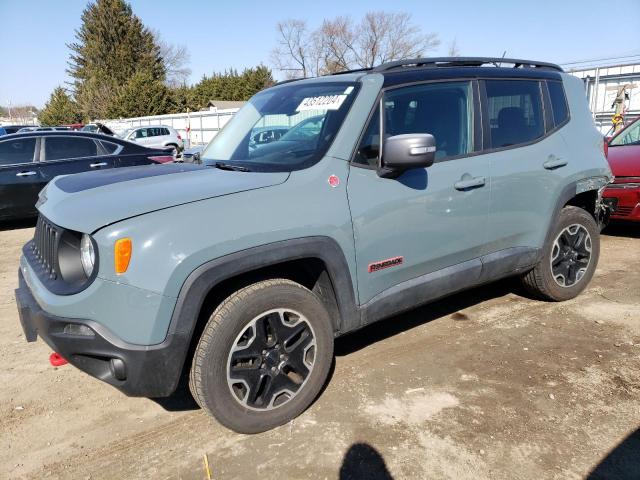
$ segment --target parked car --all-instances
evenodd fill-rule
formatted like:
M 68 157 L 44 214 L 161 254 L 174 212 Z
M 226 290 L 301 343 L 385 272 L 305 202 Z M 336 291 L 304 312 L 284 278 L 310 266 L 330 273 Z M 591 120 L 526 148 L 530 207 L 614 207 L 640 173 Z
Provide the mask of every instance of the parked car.
M 5 130 L 7 134 L 11 134 L 16 133 L 21 129 L 26 127 L 30 127 L 27 125 L 6 125 L 2 127 L 5 129 Z
M 263 431 L 291 420 L 307 408 L 321 390 L 332 365 L 334 338 L 449 294 L 508 276 L 520 277 L 531 293 L 553 302 L 574 298 L 588 285 L 598 264 L 600 224 L 607 218 L 599 193 L 612 179 L 601 134 L 596 130 L 586 103 L 582 81 L 553 64 L 500 58 L 435 58 L 388 63 L 371 69 L 285 83 L 257 93 L 201 153 L 210 166 L 184 165 L 86 173 L 54 179 L 39 199 L 36 235 L 23 249 L 16 298 L 27 341 L 40 337 L 71 364 L 133 396 L 164 397 L 173 393 L 184 371 L 190 374 L 190 387 L 198 404 L 231 430 L 248 433 Z M 261 148 L 248 148 L 254 127 L 278 122 L 285 116 L 298 123 L 310 116 L 322 117 L 321 127 L 295 141 L 275 141 Z
M 14 134 L 0 139 L 0 220 L 27 218 L 37 215 L 36 205 L 38 194 L 47 183 L 57 176 L 93 170 L 102 170 L 128 166 L 164 163 L 171 161 L 172 157 L 162 150 L 145 148 L 129 142 L 96 134 L 72 132 L 44 131 Z
M 640 117 L 637 120 L 626 127 L 611 139 L 608 146 L 608 159 L 615 178 L 614 183 L 606 188 L 604 196 L 614 208 L 611 218 L 617 220 L 640 221 Z
M 201 163 L 200 158 L 201 153 L 206 145 L 200 145 L 198 146 L 192 147 L 188 149 L 183 150 L 180 160 L 184 163 L 190 163 L 199 164 Z
M 100 133 L 111 136 L 115 136 L 116 135 L 110 128 L 103 124 L 98 122 L 90 123 L 83 126 L 79 131 L 95 133 Z
M 123 138 L 149 147 L 158 148 L 167 148 L 171 149 L 173 155 L 176 156 L 184 149 L 184 144 L 182 138 L 176 130 L 170 127 L 161 125 L 153 126 L 136 127 L 125 130 L 121 136 Z

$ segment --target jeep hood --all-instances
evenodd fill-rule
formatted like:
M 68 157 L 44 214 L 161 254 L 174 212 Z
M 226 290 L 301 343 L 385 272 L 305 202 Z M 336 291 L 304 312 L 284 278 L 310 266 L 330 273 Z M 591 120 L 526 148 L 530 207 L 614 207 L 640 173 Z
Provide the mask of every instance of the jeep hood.
M 286 182 L 289 172 L 264 173 L 228 171 L 199 165 L 165 164 L 113 169 L 56 177 L 42 190 L 37 206 L 39 211 L 52 222 L 66 228 L 81 232 L 90 233 L 100 228 L 124 219 L 183 204 L 260 188 L 269 187 Z

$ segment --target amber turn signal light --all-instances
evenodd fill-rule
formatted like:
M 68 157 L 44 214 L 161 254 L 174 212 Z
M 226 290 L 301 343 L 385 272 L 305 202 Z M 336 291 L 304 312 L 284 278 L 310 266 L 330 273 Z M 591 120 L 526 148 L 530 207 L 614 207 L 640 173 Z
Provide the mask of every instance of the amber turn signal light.
M 121 274 L 126 272 L 128 268 L 130 262 L 132 251 L 132 242 L 130 238 L 124 238 L 116 240 L 114 247 L 114 265 L 116 274 Z

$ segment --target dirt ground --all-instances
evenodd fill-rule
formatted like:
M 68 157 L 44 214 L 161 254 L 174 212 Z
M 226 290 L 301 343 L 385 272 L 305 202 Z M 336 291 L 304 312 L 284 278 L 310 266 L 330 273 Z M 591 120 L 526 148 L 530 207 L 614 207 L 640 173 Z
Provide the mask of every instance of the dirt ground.
M 13 297 L 20 246 L 32 236 L 32 227 L 0 231 L 0 358 L 5 359 L 0 371 L 0 478 L 67 478 L 72 479 L 163 478 L 206 479 L 202 457 L 206 453 L 214 479 L 283 479 L 287 478 L 358 479 L 492 478 L 497 479 L 640 478 L 640 226 L 609 228 L 603 237 L 599 268 L 588 290 L 575 300 L 560 304 L 541 302 L 525 298 L 513 280 L 475 289 L 370 327 L 338 340 L 335 368 L 325 391 L 310 409 L 290 424 L 263 434 L 249 436 L 230 433 L 195 407 L 185 394 L 165 403 L 164 407 L 149 399 L 131 398 L 69 366 L 54 368 L 48 364 L 49 348 L 41 341 L 27 345 L 20 328 Z

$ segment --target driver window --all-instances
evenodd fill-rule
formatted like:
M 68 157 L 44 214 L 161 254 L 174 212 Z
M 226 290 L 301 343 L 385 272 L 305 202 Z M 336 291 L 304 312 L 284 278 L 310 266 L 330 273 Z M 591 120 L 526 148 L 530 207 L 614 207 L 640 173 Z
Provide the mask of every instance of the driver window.
M 393 89 L 385 93 L 383 101 L 384 109 L 384 138 L 404 134 L 418 134 L 427 133 L 433 135 L 436 141 L 436 161 L 467 154 L 473 151 L 473 108 L 471 82 L 450 82 L 418 85 Z M 354 163 L 373 167 L 377 167 L 380 148 L 379 117 L 379 107 L 377 107 L 362 138 L 354 159 Z

